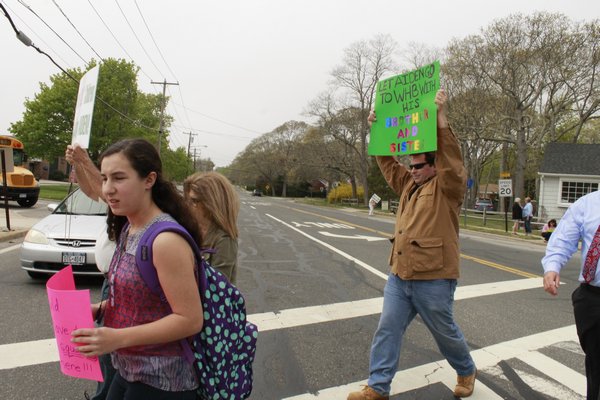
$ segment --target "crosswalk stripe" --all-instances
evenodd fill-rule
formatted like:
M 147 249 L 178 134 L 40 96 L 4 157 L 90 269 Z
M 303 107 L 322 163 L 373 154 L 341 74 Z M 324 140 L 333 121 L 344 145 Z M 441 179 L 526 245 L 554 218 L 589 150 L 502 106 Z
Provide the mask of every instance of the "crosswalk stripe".
M 49 339 L 0 345 L 0 370 L 8 369 L 45 363 L 59 361 L 56 340 L 53 338 Z
M 284 310 L 277 312 L 269 312 L 249 315 L 248 318 L 252 323 L 256 324 L 261 332 L 277 329 L 282 329 L 305 325 L 328 322 L 377 314 L 381 313 L 383 302 L 383 297 L 369 299 Z M 505 293 L 542 287 L 542 280 L 538 278 L 521 279 L 464 286 L 459 286 L 455 293 L 455 300 L 459 300 Z
M 539 352 L 530 352 L 517 357 L 522 361 L 538 370 L 553 379 L 561 383 L 580 395 L 585 396 L 586 394 L 586 386 L 587 384 L 585 376 L 576 371 Z
M 334 321 L 377 314 L 381 312 L 383 301 L 383 297 L 354 301 L 283 310 L 279 312 L 268 312 L 248 315 L 248 320 L 257 325 L 260 332 Z M 0 345 L 0 370 L 50 362 L 58 361 L 54 338 L 35 341 Z M 460 300 L 530 289 L 540 288 L 542 284 L 541 279 L 521 279 L 465 286 L 458 286 L 455 295 L 455 300 Z M 52 347 L 47 343 L 52 342 Z
M 575 325 L 565 327 L 535 334 L 482 348 L 471 352 L 473 358 L 479 370 L 496 365 L 503 360 L 525 357 L 530 352 L 562 341 L 577 341 Z M 417 389 L 440 382 L 453 389 L 455 384 L 456 375 L 454 371 L 444 359 L 397 372 L 392 382 L 390 395 L 402 393 Z M 349 392 L 359 390 L 361 385 L 366 384 L 366 379 L 341 386 L 323 389 L 314 394 L 310 393 L 289 397 L 283 400 L 304 400 L 325 399 L 329 400 L 346 399 Z M 494 397 L 485 397 L 481 394 L 476 394 L 481 382 L 477 380 L 476 389 L 472 399 L 490 399 Z

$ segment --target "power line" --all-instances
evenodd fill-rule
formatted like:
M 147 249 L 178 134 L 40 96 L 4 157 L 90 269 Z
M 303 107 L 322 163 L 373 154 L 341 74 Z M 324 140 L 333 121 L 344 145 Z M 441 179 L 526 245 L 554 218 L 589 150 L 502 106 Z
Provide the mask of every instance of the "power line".
M 159 73 L 160 75 L 165 76 L 162 72 L 156 65 L 151 57 L 141 42 L 135 31 L 129 21 L 119 3 L 118 0 L 114 0 L 121 13 L 126 22 L 137 41 L 148 58 L 151 63 Z
M 69 23 L 82 39 L 88 46 L 98 57 L 100 60 L 104 61 L 103 57 L 99 55 L 99 54 L 91 45 L 85 38 L 81 32 L 78 29 L 72 22 L 56 1 L 57 0 L 52 0 L 54 4 Z
M 74 77 L 70 73 L 57 63 L 54 60 L 51 56 L 43 51 L 32 42 L 23 32 L 18 30 L 12 19 L 2 4 L 0 2 L 0 7 L 3 11 L 6 17 L 9 21 L 19 40 L 28 47 L 32 47 L 41 54 L 42 54 L 49 58 L 52 63 L 58 68 L 68 77 L 76 83 L 79 84 L 79 81 Z M 156 129 L 147 126 L 138 121 L 134 120 L 133 119 L 114 107 L 100 97 L 96 95 L 95 98 L 115 112 L 126 120 L 130 122 L 136 126 L 147 129 L 152 131 L 156 131 Z
M 211 135 L 229 137 L 239 139 L 246 139 L 251 140 L 255 139 L 254 137 L 242 136 L 216 132 L 208 131 L 200 129 L 191 128 L 192 131 L 204 133 Z M 187 128 L 177 125 L 172 125 L 172 126 L 182 130 Z
M 178 80 L 175 74 L 167 62 L 160 49 L 151 31 L 141 10 L 137 2 L 137 0 L 134 0 L 135 5 L 146 28 L 160 56 L 175 80 L 178 81 Z
M 153 35 L 137 1 L 138 0 L 134 0 L 135 5 L 146 28 L 150 37 L 152 40 L 161 58 L 171 74 L 175 79 L 175 80 L 179 82 L 179 80 L 167 61 L 164 56 Z M 181 101 L 184 106 L 183 111 L 190 129 L 192 124 L 186 109 L 181 87 L 179 84 L 177 87 Z M 178 118 L 181 119 L 177 107 L 173 107 Z M 169 88 L 169 93 L 172 99 L 173 97 Z
M 178 105 L 184 108 L 185 109 L 209 119 L 222 123 L 229 126 L 244 130 L 253 133 L 262 134 L 261 132 L 230 123 L 226 121 L 211 116 L 189 108 L 182 104 L 178 104 L 174 102 L 173 103 Z
M 113 32 L 93 5 L 90 0 L 87 0 L 90 6 L 93 10 L 99 19 L 100 19 L 104 26 L 108 31 L 119 46 L 131 61 L 134 62 L 134 60 L 132 56 L 131 56 L 120 42 Z M 140 71 L 150 80 L 152 79 L 140 66 Z M 153 89 L 155 89 L 154 86 Z
M 32 13 L 42 22 L 66 45 L 85 63 L 87 63 L 87 61 L 75 50 L 54 30 L 51 26 L 46 23 L 44 19 L 43 19 L 28 5 L 22 0 L 18 0 L 20 4 L 30 11 Z
M 18 38 L 26 45 L 32 47 L 41 54 L 47 56 L 53 64 L 74 82 L 79 83 L 79 81 L 53 59 L 50 55 L 43 51 L 37 46 L 23 33 L 18 30 L 7 11 L 3 8 L 4 13 L 16 33 Z M 102 104 L 116 113 L 122 118 L 136 126 L 152 131 L 157 131 L 157 129 L 152 127 L 147 126 L 140 122 L 133 119 L 110 104 L 100 97 L 95 96 Z M 98 17 L 123 51 L 133 60 L 129 54 L 119 41 L 92 3 L 88 0 L 88 2 Z M 76 54 L 82 59 L 82 57 L 32 9 L 26 4 L 20 1 L 22 5 L 35 15 L 39 19 L 50 29 Z M 78 30 L 57 3 L 53 0 L 55 5 L 71 25 L 100 59 L 104 60 L 94 49 Z M 172 139 L 179 143 L 179 147 L 186 147 L 181 142 L 175 132 L 173 132 Z M 32 31 L 34 30 L 17 15 L 18 18 Z M 49 48 L 53 48 L 40 38 L 43 43 Z M 68 66 L 68 64 L 59 54 L 59 58 Z M 150 78 L 141 67 L 140 70 L 149 78 Z M 177 112 L 177 108 L 173 107 L 179 118 L 182 119 Z M 190 122 L 189 117 L 186 112 L 187 121 Z M 156 93 L 156 89 L 153 86 L 153 89 Z M 183 97 L 180 98 L 183 102 Z
M 54 53 L 56 57 L 57 57 L 65 64 L 71 68 L 71 65 L 56 51 L 42 38 L 37 34 L 36 34 L 34 29 L 30 26 L 9 6 L 6 3 L 5 6 L 9 10 L 20 20 L 22 24 L 26 26 L 39 40 L 41 42 Z M 12 20 L 9 15 L 5 11 L 5 15 L 9 21 L 16 33 L 18 31 Z M 18 33 L 17 36 L 18 38 Z

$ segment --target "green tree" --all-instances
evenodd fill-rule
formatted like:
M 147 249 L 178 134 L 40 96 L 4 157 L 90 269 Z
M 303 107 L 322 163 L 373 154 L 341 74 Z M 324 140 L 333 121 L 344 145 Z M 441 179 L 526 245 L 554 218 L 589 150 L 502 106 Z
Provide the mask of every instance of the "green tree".
M 162 95 L 144 94 L 138 90 L 137 81 L 138 66 L 125 60 L 108 59 L 101 64 L 92 124 L 90 145 L 88 150 L 93 160 L 109 145 L 123 138 L 138 137 L 147 139 L 153 143 L 157 143 Z M 41 83 L 39 92 L 33 98 L 25 100 L 25 111 L 21 120 L 12 124 L 9 130 L 18 138 L 24 142 L 30 156 L 52 160 L 63 155 L 66 147 L 71 142 L 72 128 L 78 90 L 78 84 L 64 73 L 51 76 L 49 85 Z M 80 67 L 66 71 L 78 81 L 85 73 Z M 166 116 L 165 126 L 169 126 L 173 118 Z M 96 62 L 92 60 L 85 70 L 95 67 Z M 167 136 L 163 141 L 166 149 Z
M 191 169 L 191 162 L 187 155 L 186 148 L 181 147 L 173 151 L 173 150 L 163 148 L 161 152 L 161 158 L 163 165 L 163 170 L 165 178 L 172 181 L 181 182 L 188 176 Z

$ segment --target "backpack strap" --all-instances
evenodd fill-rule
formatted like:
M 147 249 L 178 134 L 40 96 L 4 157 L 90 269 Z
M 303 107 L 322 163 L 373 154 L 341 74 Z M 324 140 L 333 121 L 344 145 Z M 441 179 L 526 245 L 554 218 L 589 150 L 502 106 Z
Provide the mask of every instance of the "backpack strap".
M 152 247 L 154 239 L 162 232 L 174 232 L 184 237 L 192 249 L 199 265 L 201 258 L 201 252 L 198 246 L 194 240 L 184 227 L 175 222 L 169 221 L 160 221 L 151 225 L 143 234 L 138 245 L 136 253 L 136 263 L 139 273 L 151 292 L 160 296 L 162 301 L 166 301 L 162 288 L 158 279 L 157 273 L 153 263 L 153 252 Z
M 152 248 L 154 239 L 162 232 L 175 232 L 184 237 L 192 249 L 197 263 L 198 271 L 198 280 L 199 290 L 202 285 L 202 279 L 200 278 L 203 274 L 200 268 L 204 268 L 202 261 L 201 251 L 195 241 L 186 229 L 178 223 L 170 221 L 158 221 L 150 226 L 143 234 L 138 245 L 136 252 L 136 265 L 141 276 L 145 283 L 152 293 L 160 296 L 161 301 L 166 303 L 167 301 L 159 281 L 155 267 L 153 263 L 153 252 Z M 185 338 L 180 340 L 184 355 L 188 362 L 193 363 L 195 358 L 189 342 Z

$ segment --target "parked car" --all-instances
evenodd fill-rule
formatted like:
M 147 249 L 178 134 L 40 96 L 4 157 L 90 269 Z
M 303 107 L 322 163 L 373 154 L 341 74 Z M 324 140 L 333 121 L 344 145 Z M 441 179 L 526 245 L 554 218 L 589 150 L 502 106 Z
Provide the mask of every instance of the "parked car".
M 94 201 L 85 195 L 81 190 L 77 189 L 58 204 L 49 204 L 48 207 L 52 212 L 33 226 L 26 235 L 22 244 L 20 257 L 21 267 L 33 278 L 42 278 L 57 272 L 67 265 L 72 265 L 74 275 L 103 275 L 97 268 L 94 255 L 96 240 L 106 228 L 106 220 L 107 208 L 106 204 Z
M 490 199 L 477 199 L 475 203 L 474 209 L 477 211 L 483 212 L 484 210 L 487 211 L 494 211 L 495 207 L 493 203 Z
M 254 189 L 252 193 L 252 196 L 260 196 L 258 197 L 262 196 L 262 194 L 261 190 L 257 189 Z

